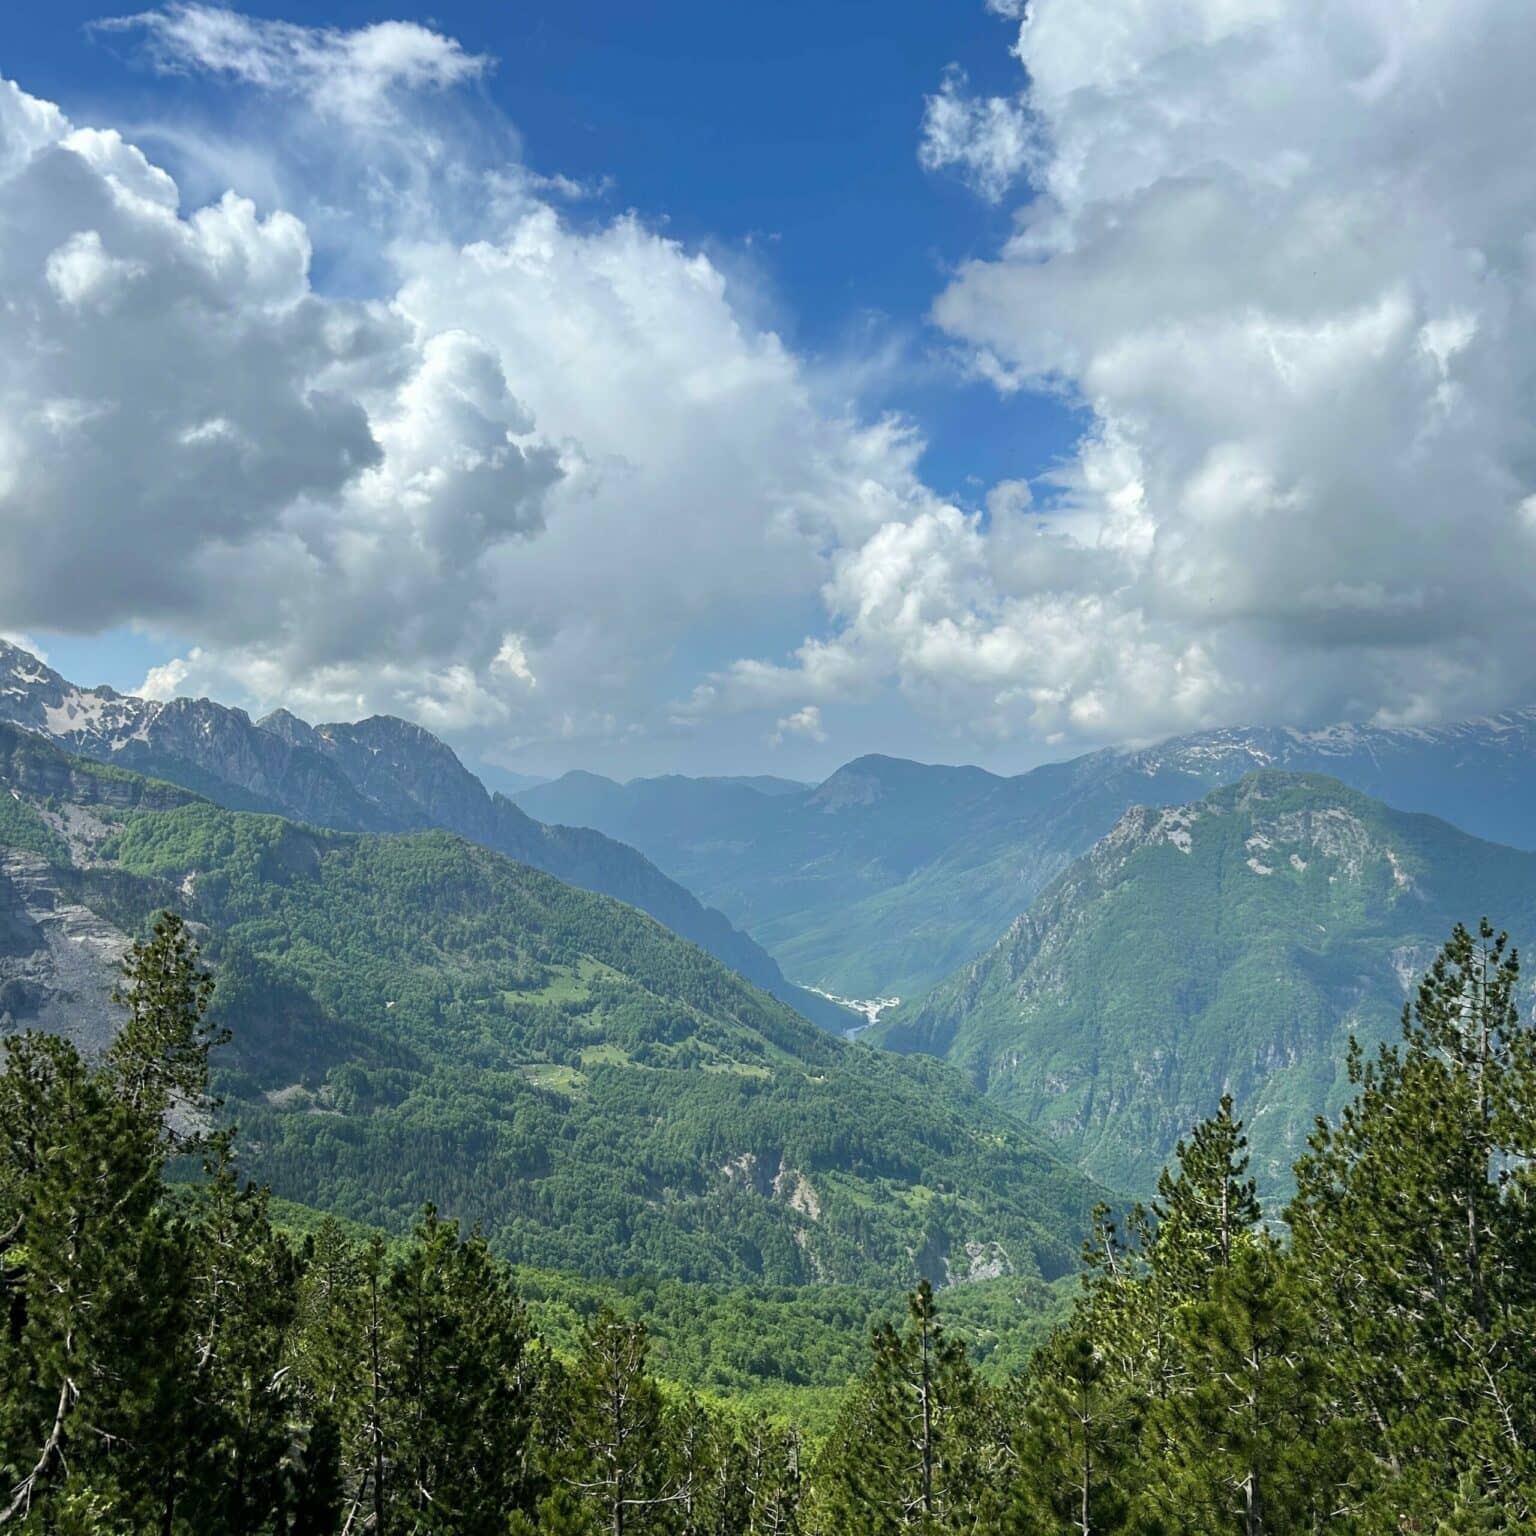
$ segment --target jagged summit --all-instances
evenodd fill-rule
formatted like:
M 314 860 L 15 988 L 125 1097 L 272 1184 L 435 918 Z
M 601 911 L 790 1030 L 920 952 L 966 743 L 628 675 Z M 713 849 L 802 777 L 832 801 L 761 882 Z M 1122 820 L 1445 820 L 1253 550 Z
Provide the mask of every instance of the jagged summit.
M 394 742 L 403 742 L 418 746 L 426 746 L 435 751 L 457 758 L 448 745 L 419 724 L 401 717 L 388 714 L 375 714 L 353 722 L 327 722 L 314 727 L 322 735 L 343 735 L 382 746 Z
M 0 717 L 75 744 L 100 742 L 106 750 L 119 750 L 128 740 L 140 739 L 164 706 L 157 702 L 125 696 L 107 686 L 84 689 L 68 681 L 39 658 L 9 642 L 0 640 Z
M 1288 727 L 1229 727 L 1173 738 L 1144 749 L 1121 754 L 1138 771 L 1154 773 L 1173 767 L 1194 768 L 1245 762 L 1254 767 L 1277 767 L 1333 760 L 1371 758 L 1382 761 L 1427 753 L 1452 753 L 1462 750 L 1524 754 L 1536 749 L 1536 705 L 1435 725 L 1385 726 L 1342 722 L 1311 729 Z
M 257 727 L 280 737 L 293 745 L 313 746 L 315 728 L 286 708 L 278 707 L 256 721 Z

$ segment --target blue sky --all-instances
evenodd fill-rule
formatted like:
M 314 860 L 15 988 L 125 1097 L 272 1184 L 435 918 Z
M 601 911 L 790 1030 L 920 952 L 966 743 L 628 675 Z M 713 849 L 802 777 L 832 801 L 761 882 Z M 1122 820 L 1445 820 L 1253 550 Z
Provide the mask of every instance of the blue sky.
M 959 63 L 979 91 L 1017 88 L 1020 65 L 1007 51 L 1009 22 L 979 5 L 925 0 L 783 0 L 769 11 L 683 0 L 640 6 L 595 0 L 566 4 L 521 0 L 494 4 L 258 4 L 241 7 L 249 15 L 353 29 L 385 18 L 417 20 L 496 60 L 480 88 L 518 129 L 533 167 L 595 183 L 612 180 L 594 215 L 635 207 L 679 239 L 755 268 L 774 324 L 796 348 L 828 353 L 865 350 L 882 340 L 907 348 L 910 365 L 872 391 L 873 403 L 912 411 L 930 439 L 924 469 L 938 486 L 956 490 L 1038 472 L 1071 448 L 1082 422 L 1049 394 L 1002 400 L 986 385 L 937 368 L 924 354 L 940 343 L 927 326 L 927 311 L 950 269 L 994 249 L 1010 228 L 1014 211 L 977 197 L 955 177 L 925 173 L 916 158 L 925 101 L 945 64 Z M 93 32 L 92 23 L 115 12 L 92 0 L 63 0 L 55 5 L 22 8 L 0 23 L 0 69 L 82 121 L 150 124 L 184 115 L 219 120 L 230 112 L 227 87 L 204 78 L 149 72 L 135 39 Z M 176 146 L 161 143 L 158 156 L 176 172 Z
M 1235 722 L 1433 721 L 1536 697 L 1536 444 L 1530 395 L 1536 174 L 1518 148 L 1535 124 L 1536 17 L 1501 0 L 1435 0 L 1408 13 L 1367 0 L 982 0 L 711 5 L 166 5 L 109 26 L 97 7 L 66 0 L 0 22 L 0 361 L 0 632 L 33 638 L 71 676 L 335 718 L 386 710 L 420 719 L 476 759 L 528 771 L 821 773 L 866 750 L 1011 768 L 1093 747 Z

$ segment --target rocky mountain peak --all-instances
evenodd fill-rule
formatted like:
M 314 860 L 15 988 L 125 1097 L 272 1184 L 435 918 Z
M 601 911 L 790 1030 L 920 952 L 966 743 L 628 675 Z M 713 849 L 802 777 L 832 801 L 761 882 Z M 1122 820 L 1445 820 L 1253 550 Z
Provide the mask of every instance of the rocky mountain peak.
M 62 677 L 47 666 L 41 659 L 10 642 L 0 638 L 0 688 L 10 689 L 64 684 Z
M 1124 813 L 1109 834 L 1090 850 L 1087 863 L 1102 875 L 1108 868 L 1119 868 L 1146 849 L 1165 844 L 1188 856 L 1204 838 L 1240 839 L 1248 871 L 1266 877 L 1285 867 L 1302 874 L 1314 857 L 1333 861 L 1336 876 L 1357 880 L 1373 858 L 1388 862 L 1400 887 L 1411 888 L 1413 882 L 1382 830 L 1373 825 L 1373 807 L 1368 798 L 1325 776 L 1264 770 L 1182 806 L 1160 807 L 1133 806 Z
M 312 726 L 285 708 L 279 707 L 256 722 L 258 728 L 276 736 L 293 746 L 301 746 L 313 748 L 316 744 L 316 732 Z
M 1033 900 L 995 945 L 924 996 L 881 1017 L 868 1036 L 876 1043 L 944 1055 L 1009 1107 L 1051 1130 L 1085 1165 L 1120 1188 L 1147 1189 L 1179 1134 L 1227 1090 L 1245 1107 L 1260 1184 L 1282 1191 L 1318 1112 L 1335 1110 L 1347 1084 L 1341 1066 L 1346 1041 L 1390 1039 L 1412 983 L 1453 923 L 1487 908 L 1517 928 L 1536 910 L 1536 855 L 1477 840 L 1436 817 L 1402 812 L 1326 775 L 1264 769 L 1179 807 L 1133 807 Z
M 140 738 L 164 706 L 156 702 L 123 696 L 107 686 L 85 690 L 71 683 L 32 654 L 8 642 L 0 641 L 0 718 L 59 739 L 81 750 L 111 752 L 127 740 Z
M 394 801 L 404 810 L 407 804 L 429 824 L 445 825 L 483 842 L 493 837 L 493 809 L 490 795 L 447 744 L 418 725 L 393 716 L 379 715 L 354 723 L 329 723 L 315 728 L 318 745 L 363 791 L 385 802 Z
M 449 745 L 416 723 L 391 715 L 376 715 L 351 723 L 328 723 L 316 727 L 316 733 L 326 742 L 360 747 L 374 753 L 395 756 L 403 761 L 409 759 L 419 766 L 427 762 L 438 769 L 468 776 L 468 771 Z
M 878 759 L 860 759 L 839 769 L 816 789 L 811 798 L 812 805 L 828 815 L 850 808 L 871 805 L 883 796 L 885 787 L 879 774 L 870 765 L 877 763 Z
M 1326 771 L 1328 761 L 1366 760 L 1384 764 L 1439 755 L 1452 758 L 1464 752 L 1524 755 L 1536 749 L 1536 707 L 1521 707 L 1444 724 L 1413 726 L 1385 726 L 1343 722 L 1310 729 L 1287 727 L 1226 727 L 1179 737 L 1121 756 L 1132 770 L 1150 775 L 1167 772 L 1181 772 L 1230 778 L 1264 767 Z

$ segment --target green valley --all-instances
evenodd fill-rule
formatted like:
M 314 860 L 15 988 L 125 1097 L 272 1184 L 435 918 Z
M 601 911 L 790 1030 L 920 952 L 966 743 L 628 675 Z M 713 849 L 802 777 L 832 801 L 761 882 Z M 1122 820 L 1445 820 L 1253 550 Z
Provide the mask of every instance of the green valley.
M 838 1042 L 641 913 L 443 833 L 343 834 L 214 806 L 190 793 L 68 756 L 32 735 L 6 728 L 3 789 L 34 832 L 4 854 L 14 966 L 12 1028 L 47 987 L 44 962 L 79 950 L 48 935 L 82 911 L 131 935 L 159 908 L 176 906 L 201 926 L 220 980 L 214 1014 L 234 1040 L 215 1060 L 215 1081 L 240 1129 L 243 1164 L 278 1194 L 389 1228 L 406 1225 L 427 1199 L 485 1231 L 497 1252 L 521 1262 L 594 1274 L 785 1283 L 821 1279 L 884 1285 L 925 1274 L 938 1281 L 1010 1273 L 1056 1276 L 1070 1269 L 1097 1189 L 951 1068 Z
M 1536 711 L 1527 709 L 1436 728 L 1393 729 L 1344 725 L 1308 732 L 1276 728 L 1233 728 L 1180 737 L 1135 751 L 1101 750 L 1011 776 L 869 754 L 844 765 L 818 786 L 766 795 L 740 783 L 676 776 L 619 783 L 579 771 L 518 793 L 516 801 L 536 817 L 591 826 L 632 844 L 693 891 L 745 927 L 796 979 L 849 997 L 917 996 L 986 949 L 1069 862 L 1084 853 L 1134 805 L 1175 806 L 1262 769 L 1324 773 L 1401 809 L 1437 814 L 1480 836 L 1526 849 L 1536 845 L 1528 766 L 1536 741 Z

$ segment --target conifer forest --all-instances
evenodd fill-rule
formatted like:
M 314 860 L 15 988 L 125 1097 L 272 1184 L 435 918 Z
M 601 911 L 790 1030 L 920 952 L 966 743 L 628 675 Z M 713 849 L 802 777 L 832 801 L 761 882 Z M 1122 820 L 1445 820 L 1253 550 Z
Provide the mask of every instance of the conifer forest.
M 509 1273 L 480 1237 L 426 1208 L 407 1237 L 362 1236 L 328 1217 L 300 1236 L 275 1219 L 266 1193 L 240 1179 L 231 1129 L 215 1129 L 207 1096 L 212 980 L 185 923 L 166 913 L 124 962 L 121 1029 L 97 1064 L 59 1037 L 27 1032 L 7 1038 L 0 1098 L 4 1329 L 0 1334 L 0 1455 L 7 1486 L 0 1522 L 36 1532 L 278 1533 L 799 1533 L 1436 1532 L 1520 1531 L 1536 1520 L 1535 1224 L 1530 1165 L 1536 1114 L 1536 1031 L 1518 1010 L 1519 964 L 1505 934 L 1457 927 L 1423 979 L 1395 1041 L 1348 1055 L 1353 1096 L 1337 1118 L 1319 1121 L 1283 1209 L 1262 1211 L 1248 1172 L 1244 1125 L 1230 1097 L 1180 1141 L 1147 1206 L 1096 1210 L 1071 1307 L 1015 1374 L 984 1379 L 926 1279 L 910 1294 L 904 1318 L 877 1327 L 825 1433 L 697 1396 L 651 1374 L 645 1325 L 601 1306 L 558 1348 L 539 1335 Z

